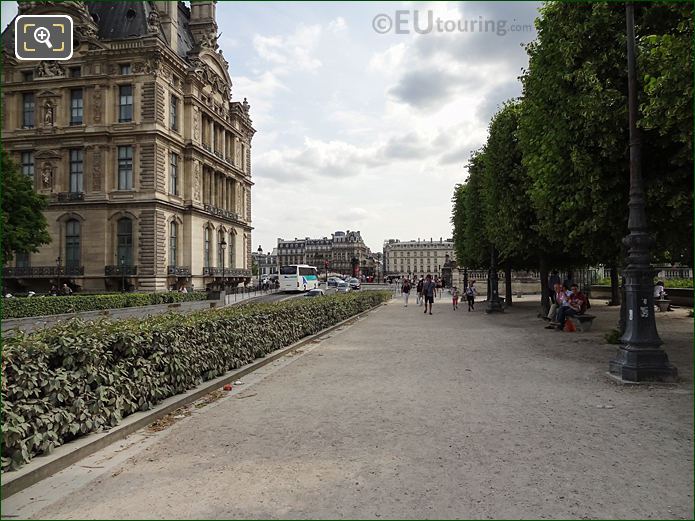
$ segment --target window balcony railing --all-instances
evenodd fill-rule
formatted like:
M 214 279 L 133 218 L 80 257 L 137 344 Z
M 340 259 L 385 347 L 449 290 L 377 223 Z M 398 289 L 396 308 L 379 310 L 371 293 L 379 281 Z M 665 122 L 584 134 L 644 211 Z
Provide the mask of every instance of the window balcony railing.
M 167 275 L 171 276 L 182 277 L 191 277 L 191 271 L 190 267 L 184 266 L 175 266 L 171 265 L 167 267 Z
M 137 266 L 131 265 L 106 265 L 105 268 L 105 276 L 137 276 Z
M 24 266 L 22 267 L 7 267 L 3 268 L 3 276 L 6 278 L 47 278 L 61 276 L 65 277 L 76 276 L 84 276 L 84 266 Z
M 244 278 L 251 276 L 251 270 L 247 269 L 230 268 L 226 268 L 216 267 L 203 267 L 203 276 L 227 277 Z
M 61 192 L 59 193 L 54 193 L 53 196 L 56 201 L 61 202 L 80 201 L 84 200 L 85 195 L 84 192 Z

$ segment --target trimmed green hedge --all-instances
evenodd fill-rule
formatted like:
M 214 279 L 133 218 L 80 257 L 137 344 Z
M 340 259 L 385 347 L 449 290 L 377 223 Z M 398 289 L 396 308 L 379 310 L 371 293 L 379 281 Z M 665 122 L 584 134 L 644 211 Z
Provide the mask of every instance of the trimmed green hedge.
M 208 294 L 204 292 L 181 293 L 177 292 L 166 292 L 162 293 L 129 293 L 94 295 L 84 295 L 14 298 L 3 299 L 2 306 L 2 319 L 53 315 L 58 314 L 119 308 L 144 306 L 158 304 L 206 300 Z
M 163 399 L 183 392 L 227 372 L 357 314 L 391 298 L 390 292 L 365 291 L 320 298 L 298 299 L 276 304 L 259 304 L 182 314 L 170 313 L 142 319 L 88 322 L 77 318 L 33 334 L 21 334 L 5 339 L 2 362 L 2 470 L 16 469 L 36 455 L 48 453 L 55 447 L 82 435 L 117 425 L 122 418 L 134 412 L 148 409 Z

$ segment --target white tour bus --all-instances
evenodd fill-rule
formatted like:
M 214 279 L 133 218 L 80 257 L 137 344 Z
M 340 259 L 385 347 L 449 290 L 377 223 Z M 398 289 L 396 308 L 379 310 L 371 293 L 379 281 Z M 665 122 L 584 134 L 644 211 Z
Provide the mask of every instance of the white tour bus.
M 289 265 L 280 267 L 279 275 L 280 291 L 307 291 L 319 287 L 317 267 L 306 265 Z

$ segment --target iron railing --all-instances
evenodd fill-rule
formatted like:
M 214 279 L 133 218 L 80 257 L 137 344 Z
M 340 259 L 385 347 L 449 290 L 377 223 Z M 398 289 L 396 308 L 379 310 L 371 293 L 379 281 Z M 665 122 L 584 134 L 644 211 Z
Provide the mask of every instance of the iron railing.
M 191 268 L 187 266 L 175 266 L 171 265 L 167 267 L 167 275 L 171 276 L 182 277 L 191 277 Z
M 251 270 L 245 269 L 232 268 L 228 268 L 214 267 L 203 267 L 203 276 L 228 277 L 241 277 L 246 278 L 251 276 Z
M 61 192 L 59 193 L 54 193 L 53 196 L 56 201 L 61 202 L 79 201 L 83 201 L 85 196 L 84 192 Z
M 23 267 L 7 267 L 3 268 L 3 276 L 6 278 L 44 278 L 61 276 L 65 277 L 76 276 L 84 276 L 84 266 L 25 266 Z

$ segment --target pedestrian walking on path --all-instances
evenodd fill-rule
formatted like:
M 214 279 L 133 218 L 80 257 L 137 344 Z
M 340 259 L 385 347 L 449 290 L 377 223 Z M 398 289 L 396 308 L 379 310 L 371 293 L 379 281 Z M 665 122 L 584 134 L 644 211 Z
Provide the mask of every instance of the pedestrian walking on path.
M 416 302 L 418 306 L 422 305 L 423 301 L 423 297 L 422 292 L 423 292 L 424 280 L 422 276 L 421 276 L 418 282 L 416 287 L 417 295 L 417 300 Z
M 408 305 L 409 295 L 411 288 L 410 282 L 408 279 L 404 279 L 403 284 L 401 290 L 404 298 L 405 306 L 406 308 Z
M 434 297 L 436 290 L 436 283 L 432 279 L 432 275 L 428 274 L 425 281 L 423 285 L 423 294 L 425 306 L 424 313 L 428 313 L 428 304 L 429 306 L 429 314 L 432 315 L 432 306 L 434 301 Z
M 458 308 L 459 294 L 458 290 L 456 286 L 453 286 L 451 290 L 452 300 L 453 309 L 455 312 Z
M 477 293 L 477 290 L 474 285 L 476 281 L 471 281 L 469 285 L 466 289 L 466 294 L 468 305 L 468 311 L 474 311 L 475 297 Z

